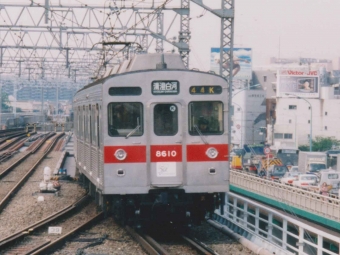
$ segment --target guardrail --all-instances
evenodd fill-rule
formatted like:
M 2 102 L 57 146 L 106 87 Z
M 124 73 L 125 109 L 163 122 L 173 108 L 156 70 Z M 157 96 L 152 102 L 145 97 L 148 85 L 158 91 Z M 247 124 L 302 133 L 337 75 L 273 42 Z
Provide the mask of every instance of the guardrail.
M 300 215 L 309 219 L 340 230 L 340 200 L 337 198 L 327 197 L 314 192 L 305 190 L 298 188 L 275 182 L 237 171 L 231 170 L 230 173 L 230 177 L 231 191 L 233 191 L 256 199 L 256 198 L 260 196 L 268 198 L 268 202 L 258 198 L 258 200 L 269 203 L 280 208 Z
M 328 233 L 317 228 L 304 223 L 292 216 L 286 215 L 256 202 L 250 199 L 243 197 L 232 192 L 228 192 L 225 197 L 225 204 L 223 207 L 223 213 L 217 209 L 213 215 L 212 219 L 220 223 L 219 228 L 227 228 L 232 232 L 247 239 L 269 251 L 273 254 L 283 255 L 292 254 L 313 254 L 320 255 L 324 254 L 331 255 L 339 255 L 340 237 L 334 233 Z

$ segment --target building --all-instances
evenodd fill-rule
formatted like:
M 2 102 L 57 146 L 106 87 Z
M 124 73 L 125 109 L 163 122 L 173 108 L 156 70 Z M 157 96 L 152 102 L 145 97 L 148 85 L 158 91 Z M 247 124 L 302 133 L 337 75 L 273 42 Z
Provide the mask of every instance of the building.
M 249 89 L 234 90 L 234 95 L 232 99 L 233 109 L 233 118 L 231 139 L 231 143 L 241 147 L 245 144 L 259 144 L 265 142 L 265 135 L 261 130 L 262 127 L 265 127 L 266 123 L 266 99 L 266 92 L 261 86 L 252 85 L 254 86 L 249 86 Z
M 254 71 L 254 82 L 260 83 L 267 90 L 266 99 L 266 113 L 267 141 L 274 147 L 296 148 L 301 145 L 309 145 L 311 134 L 313 140 L 317 136 L 328 137 L 332 137 L 336 139 L 340 139 L 340 131 L 337 126 L 340 122 L 340 91 L 339 87 L 340 67 L 339 57 L 336 61 L 300 58 L 295 60 L 291 59 L 278 60 L 272 57 L 271 61 L 272 65 L 266 70 L 262 70 Z

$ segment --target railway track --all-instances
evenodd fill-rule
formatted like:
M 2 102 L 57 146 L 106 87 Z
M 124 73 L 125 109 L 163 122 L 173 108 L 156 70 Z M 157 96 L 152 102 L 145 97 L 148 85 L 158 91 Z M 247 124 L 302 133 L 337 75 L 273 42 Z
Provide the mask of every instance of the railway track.
M 0 180 L 2 179 L 17 166 L 22 163 L 22 161 L 29 157 L 32 154 L 36 153 L 37 151 L 47 139 L 54 135 L 54 133 L 49 133 L 51 134 L 48 134 L 42 139 L 35 141 L 37 142 L 36 144 L 32 144 L 27 150 L 26 153 L 23 153 L 23 156 L 15 161 L 15 162 L 1 171 L 0 174 Z
M 89 196 L 86 195 L 78 200 L 78 201 L 49 216 L 44 219 L 21 230 L 1 240 L 0 241 L 0 254 L 49 254 L 49 252 L 55 249 L 77 232 L 98 221 L 103 217 L 103 212 L 97 212 L 95 203 L 91 201 Z M 49 234 L 47 230 L 50 225 L 59 227 L 63 230 L 63 235 Z
M 176 250 L 176 244 L 174 249 L 166 248 L 164 248 L 162 244 L 156 241 L 154 238 L 147 234 L 135 231 L 135 230 L 128 226 L 126 226 L 125 229 L 143 248 L 146 252 L 147 253 L 151 255 L 168 255 L 172 254 L 172 252 L 167 250 Z M 176 238 L 180 237 L 179 238 L 196 251 L 197 254 L 208 255 L 218 255 L 218 253 L 217 253 L 202 242 L 198 240 L 198 239 L 181 233 L 177 233 L 175 237 Z
M 2 135 L 0 132 L 0 144 L 2 144 L 6 142 L 7 140 L 12 139 L 17 137 L 26 136 L 27 136 L 28 133 L 24 131 L 16 131 L 12 132 L 4 133 Z
M 0 213 L 22 185 L 34 171 L 36 167 L 43 159 L 52 148 L 55 143 L 63 134 L 60 134 L 48 141 L 46 140 L 51 136 L 48 136 L 41 140 L 40 144 L 35 146 L 31 153 L 24 154 L 18 161 L 10 166 L 1 173 L 0 174 L 0 183 L 1 187 L 0 194 Z M 48 143 L 48 147 L 44 147 L 40 148 L 44 142 Z M 33 154 L 34 151 L 37 154 Z M 38 151 L 39 148 L 41 149 Z

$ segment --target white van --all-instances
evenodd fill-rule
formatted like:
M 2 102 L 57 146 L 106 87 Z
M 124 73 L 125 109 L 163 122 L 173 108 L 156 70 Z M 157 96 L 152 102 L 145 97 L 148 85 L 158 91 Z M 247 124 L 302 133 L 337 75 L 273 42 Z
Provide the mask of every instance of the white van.
M 316 174 L 318 178 L 317 190 L 321 191 L 320 190 L 322 184 L 326 182 L 329 187 L 331 184 L 332 188 L 328 192 L 332 195 L 338 196 L 340 188 L 340 172 L 332 169 L 323 169 L 325 170 L 321 170 Z

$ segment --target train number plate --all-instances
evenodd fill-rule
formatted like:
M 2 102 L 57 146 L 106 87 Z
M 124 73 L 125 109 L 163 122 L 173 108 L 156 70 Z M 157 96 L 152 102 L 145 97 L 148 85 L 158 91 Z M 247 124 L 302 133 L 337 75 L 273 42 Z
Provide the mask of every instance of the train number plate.
M 48 234 L 61 234 L 62 232 L 62 227 L 49 227 L 48 230 Z
M 156 171 L 157 177 L 175 177 L 176 175 L 176 162 L 157 162 L 156 165 Z

